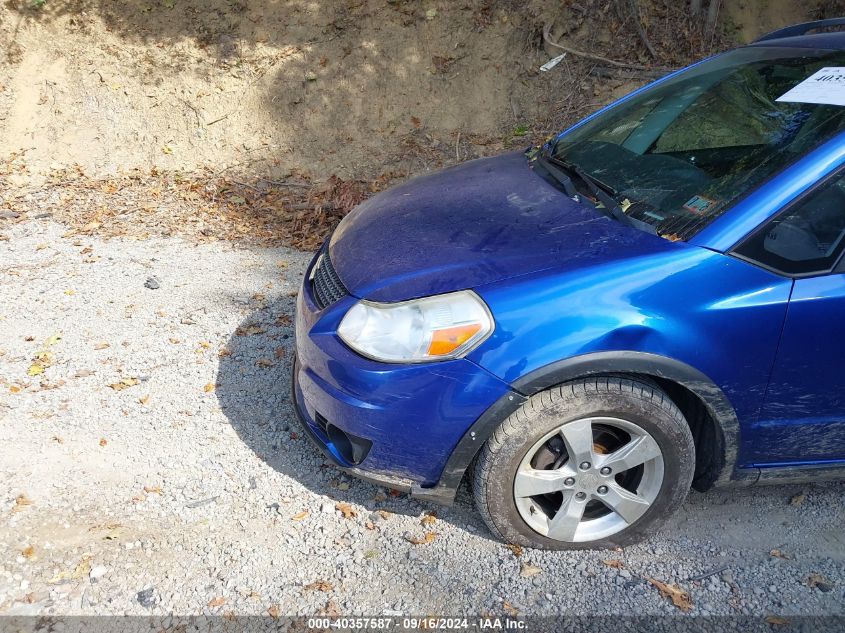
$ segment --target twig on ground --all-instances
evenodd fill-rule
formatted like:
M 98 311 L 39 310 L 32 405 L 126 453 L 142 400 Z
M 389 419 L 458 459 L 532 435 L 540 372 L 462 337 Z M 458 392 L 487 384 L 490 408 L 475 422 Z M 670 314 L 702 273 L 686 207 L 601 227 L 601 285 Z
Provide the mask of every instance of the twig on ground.
M 641 71 L 656 71 L 669 72 L 674 69 L 662 67 L 653 67 L 637 64 L 621 62 L 603 57 L 595 54 L 588 53 L 562 45 L 552 40 L 550 34 L 552 23 L 547 23 L 543 29 L 543 37 L 545 42 L 549 45 L 564 51 L 572 55 L 595 61 L 618 68 L 629 69 Z

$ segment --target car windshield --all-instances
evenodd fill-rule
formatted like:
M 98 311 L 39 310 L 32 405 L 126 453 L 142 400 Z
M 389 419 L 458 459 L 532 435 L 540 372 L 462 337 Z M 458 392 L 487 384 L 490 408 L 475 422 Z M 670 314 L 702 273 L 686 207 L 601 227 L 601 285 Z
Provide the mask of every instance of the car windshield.
M 566 133 L 546 152 L 546 157 L 587 177 L 610 193 L 626 215 L 645 224 L 669 240 L 688 240 L 729 208 L 732 202 L 821 143 L 845 129 L 845 107 L 803 100 L 836 101 L 825 96 L 811 96 L 806 80 L 823 68 L 845 66 L 845 53 L 837 51 L 774 47 L 749 47 L 731 51 L 697 65 L 687 71 L 633 97 Z

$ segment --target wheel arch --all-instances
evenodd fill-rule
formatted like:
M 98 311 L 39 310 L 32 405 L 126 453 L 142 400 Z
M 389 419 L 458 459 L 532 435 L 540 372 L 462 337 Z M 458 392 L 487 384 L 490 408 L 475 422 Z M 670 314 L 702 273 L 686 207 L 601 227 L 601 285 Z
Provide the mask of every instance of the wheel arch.
M 720 387 L 698 369 L 670 357 L 635 351 L 592 352 L 559 361 L 530 372 L 513 383 L 510 390 L 484 413 L 463 436 L 448 459 L 438 484 L 432 488 L 415 487 L 412 491 L 413 496 L 450 504 L 466 471 L 482 446 L 503 420 L 519 407 L 532 395 L 554 386 L 577 379 L 600 375 L 625 375 L 651 379 L 669 395 L 687 418 L 696 441 L 696 478 L 693 486 L 700 491 L 734 480 L 740 437 L 739 422 L 734 408 Z

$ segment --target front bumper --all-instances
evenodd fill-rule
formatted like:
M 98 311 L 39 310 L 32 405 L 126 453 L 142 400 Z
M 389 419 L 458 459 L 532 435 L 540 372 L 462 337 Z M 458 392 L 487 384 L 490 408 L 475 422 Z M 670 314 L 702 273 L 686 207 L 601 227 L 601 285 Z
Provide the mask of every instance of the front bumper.
M 346 346 L 336 334 L 340 321 L 357 299 L 346 297 L 320 311 L 315 304 L 309 283 L 310 267 L 297 300 L 296 325 L 296 359 L 293 370 L 292 398 L 296 411 L 308 435 L 329 459 L 349 474 L 424 498 L 448 503 L 455 490 L 438 484 L 448 460 L 469 429 L 488 408 L 510 392 L 506 384 L 485 370 L 464 358 L 433 363 L 406 365 L 381 363 L 361 357 Z M 330 437 L 326 427 L 366 442 L 368 447 L 359 463 L 351 463 L 349 456 Z

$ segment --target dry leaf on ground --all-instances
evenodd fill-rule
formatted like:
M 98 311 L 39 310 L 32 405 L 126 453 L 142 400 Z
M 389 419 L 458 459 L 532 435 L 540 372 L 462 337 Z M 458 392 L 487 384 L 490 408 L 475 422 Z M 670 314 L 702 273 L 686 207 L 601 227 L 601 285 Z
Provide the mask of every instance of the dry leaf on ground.
M 274 619 L 278 619 L 280 615 L 280 609 L 278 605 L 273 605 L 267 608 L 267 614 Z
M 522 556 L 523 552 L 523 548 L 519 545 L 515 544 L 507 544 L 506 547 L 512 552 L 514 556 L 518 558 L 518 557 Z
M 504 611 L 505 610 L 509 615 L 513 616 L 517 616 L 519 613 L 518 609 L 517 609 L 512 605 L 508 602 L 506 600 L 503 604 Z
M 426 532 L 421 539 L 419 538 L 411 536 L 407 536 L 406 538 L 411 544 L 418 545 L 430 544 L 435 540 L 438 534 L 434 532 Z
M 678 586 L 665 583 L 653 578 L 647 578 L 646 580 L 657 588 L 663 597 L 670 599 L 674 605 L 683 612 L 689 612 L 692 608 L 692 600 L 690 594 Z
M 794 507 L 799 507 L 803 505 L 807 498 L 807 494 L 802 492 L 793 496 L 790 500 L 790 505 Z
M 204 392 L 208 393 L 214 391 L 216 386 L 212 383 L 208 383 L 203 387 Z
M 225 597 L 219 596 L 209 601 L 207 606 L 211 608 L 222 606 L 226 601 Z
M 303 520 L 309 516 L 309 511 L 305 510 L 303 510 L 292 517 L 290 518 L 294 521 L 299 521 Z
M 48 581 L 49 584 L 56 584 L 71 580 L 78 580 L 88 575 L 91 568 L 90 557 L 85 555 L 73 570 L 67 570 L 60 572 Z
M 783 552 L 779 549 L 775 548 L 770 551 L 770 556 L 787 560 L 791 559 L 791 556 Z
M 314 591 L 329 592 L 333 590 L 333 585 L 325 581 L 319 580 L 311 583 L 303 587 L 303 591 Z
M 526 563 L 524 563 L 521 568 L 520 573 L 520 577 L 525 578 L 530 578 L 539 574 L 543 571 L 542 569 L 533 565 Z
M 426 526 L 433 525 L 436 521 L 436 515 L 433 513 L 429 513 L 422 517 L 420 521 L 421 525 Z
M 118 382 L 109 384 L 108 386 L 115 391 L 119 391 L 139 384 L 140 382 L 137 378 L 131 377 L 127 377 L 122 379 Z
M 605 560 L 601 560 L 603 564 L 611 568 L 617 569 L 621 569 L 624 567 L 624 563 L 620 560 L 616 559 L 609 559 Z
M 350 504 L 342 502 L 335 503 L 335 508 L 342 513 L 343 517 L 347 519 L 351 518 L 355 518 L 357 516 L 357 512 Z

